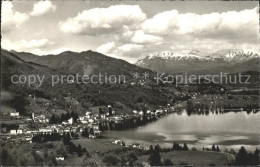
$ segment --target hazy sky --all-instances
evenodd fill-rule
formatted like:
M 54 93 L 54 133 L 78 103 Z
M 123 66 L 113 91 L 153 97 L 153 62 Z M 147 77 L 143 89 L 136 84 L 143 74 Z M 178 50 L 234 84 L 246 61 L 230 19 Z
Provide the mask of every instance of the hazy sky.
M 232 48 L 243 49 L 258 49 L 258 36 L 259 28 L 258 1 L 234 1 L 226 2 L 216 1 L 212 2 L 202 1 L 129 1 L 125 2 L 115 1 L 100 2 L 88 1 L 56 1 L 52 2 L 48 1 L 16 1 L 10 2 L 4 1 L 2 4 L 2 47 L 9 50 L 26 51 L 41 55 L 50 54 L 56 54 L 66 50 L 77 51 L 94 50 L 110 56 L 133 62 L 150 54 L 155 54 L 164 51 L 176 51 L 176 52 L 196 49 L 208 52 L 213 52 L 222 49 L 228 49 Z

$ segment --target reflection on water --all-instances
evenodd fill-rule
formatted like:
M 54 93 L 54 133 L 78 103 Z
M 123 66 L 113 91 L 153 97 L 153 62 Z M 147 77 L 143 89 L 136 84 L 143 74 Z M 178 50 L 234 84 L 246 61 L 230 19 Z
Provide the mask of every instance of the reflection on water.
M 213 144 L 219 145 L 223 148 L 238 148 L 242 145 L 250 149 L 250 148 L 254 149 L 258 145 L 259 147 L 259 113 L 231 112 L 220 114 L 209 113 L 208 115 L 189 115 L 185 112 L 180 113 L 174 113 L 146 125 L 141 126 L 137 128 L 123 131 L 108 131 L 104 132 L 104 135 L 115 139 L 120 139 L 130 143 L 134 142 L 138 142 L 147 146 L 151 144 L 159 144 L 163 146 L 171 147 L 173 142 L 173 141 L 184 142 L 188 143 L 190 146 L 203 147 L 207 147 Z

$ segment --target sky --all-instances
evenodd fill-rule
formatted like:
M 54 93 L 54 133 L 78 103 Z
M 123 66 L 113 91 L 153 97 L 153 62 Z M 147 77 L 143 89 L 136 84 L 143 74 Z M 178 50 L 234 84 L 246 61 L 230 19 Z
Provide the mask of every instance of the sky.
M 30 52 L 38 55 L 57 54 L 67 50 L 79 52 L 89 50 L 96 51 L 115 58 L 123 59 L 131 63 L 152 54 L 157 54 L 165 51 L 178 52 L 182 52 L 195 49 L 200 51 L 213 53 L 213 52 L 224 49 L 251 49 L 258 50 L 259 18 L 258 1 L 148 1 L 40 1 L 3 1 L 1 13 L 1 33 L 2 37 L 1 44 L 3 49 Z

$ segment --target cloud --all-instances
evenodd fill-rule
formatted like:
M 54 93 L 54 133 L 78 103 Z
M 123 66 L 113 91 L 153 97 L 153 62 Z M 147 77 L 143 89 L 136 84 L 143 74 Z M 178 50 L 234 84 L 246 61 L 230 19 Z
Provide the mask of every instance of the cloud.
M 115 43 L 114 42 L 111 42 L 104 44 L 100 46 L 96 49 L 96 51 L 101 53 L 106 54 L 111 52 L 111 50 L 115 48 Z
M 66 51 L 73 51 L 73 49 L 64 47 L 60 48 L 48 51 L 41 49 L 34 49 L 30 51 L 32 53 L 40 56 L 44 55 L 48 55 L 51 54 L 56 55 Z
M 56 6 L 51 3 L 53 2 L 49 1 L 40 1 L 34 4 L 32 12 L 31 11 L 30 15 L 35 16 L 40 16 L 45 14 L 49 12 L 55 12 L 56 10 Z
M 113 42 L 111 42 L 103 44 L 96 48 L 96 51 L 104 54 L 111 57 L 118 58 L 122 59 L 122 58 L 128 61 L 134 62 L 133 59 L 136 59 L 136 57 L 140 56 L 139 52 L 143 50 L 144 45 L 130 43 L 124 44 L 117 43 Z M 136 54 L 137 53 L 139 54 Z
M 136 30 L 132 38 L 131 39 L 132 42 L 137 43 L 141 43 L 139 44 L 146 43 L 154 43 L 161 42 L 163 38 L 161 37 L 159 37 L 154 35 L 146 34 L 142 31 L 144 30 L 138 30 L 137 32 Z
M 68 33 L 79 34 L 85 34 L 92 35 L 101 34 L 105 34 L 113 32 L 117 32 L 121 30 L 125 24 L 130 26 L 135 24 L 139 24 L 141 22 L 146 18 L 146 14 L 142 12 L 141 8 L 137 5 L 114 5 L 116 6 L 111 6 L 107 8 L 94 8 L 89 10 L 85 10 L 81 13 L 79 13 L 76 17 L 70 18 L 63 22 L 60 22 L 59 24 L 61 31 Z
M 43 39 L 39 40 L 30 40 L 32 41 L 21 40 L 21 44 L 26 47 L 29 48 L 42 48 L 53 44 L 55 43 L 51 42 L 47 39 Z
M 13 42 L 9 40 L 3 40 L 1 43 L 3 48 L 8 50 L 25 51 L 31 52 L 32 50 L 36 50 L 41 48 L 45 48 L 54 44 L 54 42 L 50 41 L 47 39 L 42 39 L 38 40 L 30 40 L 32 41 L 22 40 Z
M 123 45 L 118 47 L 118 49 L 119 51 L 128 52 L 132 51 L 139 50 L 144 47 L 142 46 L 144 45 L 134 44 L 125 44 Z
M 18 12 L 13 10 L 13 6 L 11 2 L 5 1 L 3 1 L 2 4 L 2 13 L 1 11 L 2 17 L 2 21 L 1 25 L 2 33 L 8 32 L 15 28 L 16 28 L 30 18 L 29 17 L 27 14 Z
M 159 53 L 165 50 L 176 52 L 193 49 L 201 50 L 211 52 L 222 49 L 235 48 L 241 49 L 254 48 L 258 48 L 259 18 L 257 8 L 238 11 L 231 11 L 205 14 L 187 13 L 182 13 L 177 10 L 172 10 L 160 12 L 150 17 L 154 10 L 147 10 L 147 16 L 138 5 L 118 5 L 110 6 L 105 8 L 97 7 L 81 11 L 77 14 L 72 15 L 68 18 L 59 21 L 58 26 L 60 33 L 57 33 L 56 44 L 48 39 L 54 33 L 48 33 L 49 30 L 45 28 L 46 32 L 38 30 L 40 32 L 34 32 L 29 28 L 42 23 L 38 21 L 45 18 L 41 17 L 36 17 L 56 10 L 56 6 L 49 1 L 41 1 L 35 3 L 28 14 L 16 11 L 11 2 L 3 1 L 2 16 L 2 33 L 15 29 L 15 33 L 20 33 L 18 28 L 27 20 L 23 27 L 27 27 L 24 35 L 36 35 L 38 38 L 31 38 L 39 40 L 22 40 L 21 35 L 15 37 L 13 33 L 5 34 L 1 44 L 8 50 L 13 49 L 19 51 L 26 51 L 42 55 L 53 53 L 56 54 L 68 50 L 75 49 L 82 52 L 86 48 L 93 49 L 106 55 L 127 60 L 133 62 L 147 55 Z M 34 23 L 27 21 L 31 16 L 34 17 Z M 48 26 L 54 24 L 51 22 L 44 25 Z M 88 40 L 82 35 L 89 35 Z M 65 12 L 59 10 L 56 12 Z M 72 48 L 64 48 L 67 46 Z
M 198 37 L 210 38 L 214 38 L 231 39 L 229 38 L 243 39 L 247 38 L 248 40 L 258 34 L 258 22 L 259 16 L 256 8 L 252 9 L 247 9 L 240 11 L 230 11 L 221 13 L 217 13 L 203 14 L 201 15 L 193 13 L 186 13 L 184 14 L 180 13 L 176 10 L 167 11 L 157 14 L 151 18 L 144 21 L 141 26 L 145 33 L 148 33 L 160 35 L 192 35 Z

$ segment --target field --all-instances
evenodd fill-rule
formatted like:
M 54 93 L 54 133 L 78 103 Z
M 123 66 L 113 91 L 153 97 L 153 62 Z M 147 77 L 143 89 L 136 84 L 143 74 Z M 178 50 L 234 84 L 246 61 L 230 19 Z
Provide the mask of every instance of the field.
M 171 152 L 160 153 L 162 161 L 167 158 L 171 159 L 174 165 L 186 164 L 191 165 L 199 165 L 203 166 L 216 165 L 227 165 L 229 161 L 230 164 L 234 159 L 232 155 L 228 154 L 215 152 L 201 151 L 169 151 Z M 147 155 L 139 157 L 138 156 L 138 161 L 142 162 L 147 161 L 149 156 Z
M 114 149 L 121 148 L 123 147 L 121 145 L 113 144 L 112 141 L 111 141 L 104 139 L 94 139 L 82 138 L 80 139 L 72 140 L 72 142 L 76 145 L 80 144 L 83 147 L 81 148 L 86 148 L 88 152 L 97 152 L 95 151 L 103 152 L 103 153 Z

